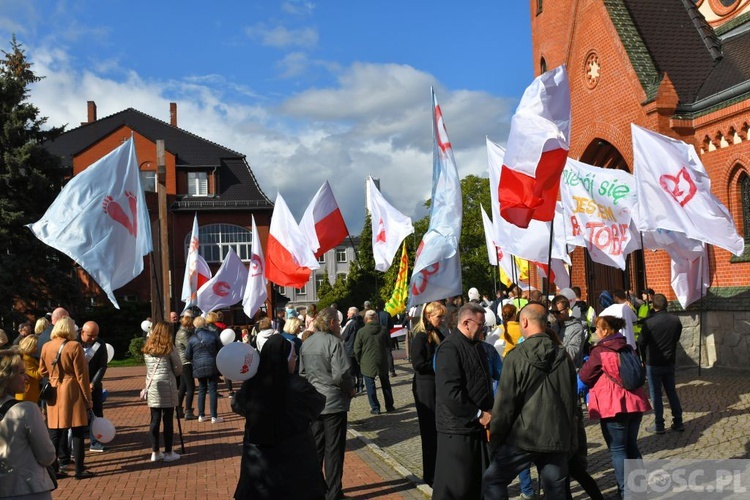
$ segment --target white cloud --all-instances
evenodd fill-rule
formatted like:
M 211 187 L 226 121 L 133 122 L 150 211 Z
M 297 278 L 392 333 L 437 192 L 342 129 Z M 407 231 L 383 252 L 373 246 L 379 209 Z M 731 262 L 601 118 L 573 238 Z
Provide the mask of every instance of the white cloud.
M 308 49 L 315 47 L 317 45 L 319 37 L 316 29 L 311 27 L 296 29 L 288 29 L 282 26 L 268 27 L 263 23 L 259 23 L 245 29 L 246 35 L 253 39 L 259 40 L 263 45 L 278 48 L 284 48 L 294 46 L 304 47 Z
M 294 15 L 311 15 L 315 7 L 315 6 L 312 2 L 301 0 L 292 0 L 283 2 L 281 6 L 282 11 Z
M 253 91 L 231 93 L 226 90 L 233 84 L 218 75 L 195 75 L 183 80 L 146 80 L 133 72 L 105 76 L 92 70 L 76 70 L 63 51 L 36 49 L 32 52 L 35 72 L 47 77 L 33 87 L 31 100 L 52 125 L 68 124 L 71 129 L 86 119 L 86 100 L 96 101 L 100 118 L 132 107 L 164 121 L 169 121 L 169 101 L 178 102 L 178 126 L 246 155 L 262 189 L 273 200 L 277 192 L 282 192 L 296 218 L 300 218 L 311 197 L 325 180 L 330 181 L 351 233 L 359 234 L 364 218 L 365 176 L 380 177 L 382 193 L 395 207 L 416 219 L 426 214 L 422 206 L 430 194 L 432 165 L 432 132 L 429 88 L 436 87 L 461 177 L 471 174 L 486 176 L 485 134 L 498 141 L 505 140 L 510 111 L 507 100 L 471 90 L 449 91 L 439 86 L 432 75 L 404 65 L 359 63 L 341 70 L 337 84 L 328 88 L 306 90 L 275 105 L 268 96 L 251 95 Z

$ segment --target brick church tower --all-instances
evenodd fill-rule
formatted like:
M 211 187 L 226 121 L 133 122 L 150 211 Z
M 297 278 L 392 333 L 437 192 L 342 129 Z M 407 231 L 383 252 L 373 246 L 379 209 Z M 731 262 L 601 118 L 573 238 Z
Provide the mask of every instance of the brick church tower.
M 572 114 L 570 157 L 597 166 L 634 172 L 630 127 L 632 123 L 694 145 L 712 181 L 712 192 L 731 212 L 738 232 L 750 243 L 750 78 L 750 0 L 530 0 L 535 75 L 566 63 L 570 79 Z M 680 313 L 685 328 L 683 363 L 696 363 L 700 354 L 702 366 L 715 364 L 746 367 L 750 351 L 750 322 L 746 317 L 750 307 L 750 244 L 739 258 L 720 248 L 709 246 L 710 286 L 707 297 Z M 665 294 L 676 310 L 682 311 L 671 288 L 670 260 L 665 251 L 631 253 L 625 272 L 590 261 L 585 249 L 577 248 L 572 255 L 572 279 L 593 306 L 601 290 L 621 288 L 638 291 L 647 286 Z

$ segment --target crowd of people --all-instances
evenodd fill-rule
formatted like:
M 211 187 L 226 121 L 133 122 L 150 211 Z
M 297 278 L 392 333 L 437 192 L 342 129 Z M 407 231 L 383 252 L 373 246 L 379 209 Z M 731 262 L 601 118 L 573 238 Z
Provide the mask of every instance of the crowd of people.
M 666 432 L 661 392 L 666 392 L 673 418 L 670 430 L 684 431 L 682 410 L 675 386 L 675 357 L 682 327 L 678 318 L 668 312 L 665 296 L 646 289 L 640 301 L 620 289 L 599 294 L 600 313 L 581 299 L 580 288 L 565 289 L 547 301 L 540 292 L 515 288 L 491 301 L 472 288 L 465 304 L 461 297 L 419 305 L 398 321 L 408 325 L 407 350 L 413 371 L 412 389 L 422 447 L 423 481 L 433 487 L 433 499 L 508 498 L 508 485 L 518 479 L 523 498 L 534 498 L 541 488 L 547 498 L 570 498 L 570 480 L 577 481 L 591 498 L 604 498 L 587 469 L 584 415 L 598 421 L 611 457 L 619 494 L 624 492 L 624 460 L 641 458 L 637 443 L 643 414 L 653 408 L 657 419 L 649 431 L 659 434 Z M 369 302 L 361 309 L 349 307 L 345 317 L 336 307 L 281 310 L 272 318 L 262 318 L 235 339 L 255 346 L 260 358 L 257 374 L 235 391 L 226 377 L 233 411 L 246 418 L 237 498 L 300 498 L 336 500 L 343 497 L 342 483 L 348 414 L 353 396 L 366 392 L 371 414 L 397 411 L 390 382 L 393 372 L 391 328 L 394 320 Z M 1 482 L 0 494 L 47 494 L 54 488 L 53 482 L 73 463 L 77 480 L 92 476 L 85 466 L 84 437 L 91 418 L 102 415 L 102 380 L 106 371 L 106 349 L 101 349 L 96 322 L 86 322 L 76 339 L 76 325 L 60 307 L 51 315 L 51 324 L 21 324 L 16 346 L 0 353 L 0 430 L 10 436 L 20 422 L 35 429 L 28 443 L 0 441 L 0 471 L 6 461 L 17 480 Z M 219 423 L 217 399 L 220 375 L 216 360 L 225 326 L 219 313 L 196 316 L 190 311 L 151 326 L 143 351 L 145 362 L 145 398 L 150 411 L 151 461 L 171 462 L 181 458 L 173 449 L 173 418 Z M 642 361 L 648 386 L 625 387 L 619 357 L 632 351 Z M 57 400 L 38 405 L 40 386 L 48 379 L 57 390 Z M 284 470 L 294 463 L 295 481 L 285 480 Z M 104 446 L 91 438 L 90 451 L 104 451 Z M 535 489 L 530 468 L 538 470 L 539 483 Z M 7 336 L 0 331 L 0 342 L 8 344 Z M 30 491 L 28 477 L 38 478 Z M 205 411 L 206 393 L 209 397 L 209 413 Z M 379 384 L 385 408 L 376 392 Z

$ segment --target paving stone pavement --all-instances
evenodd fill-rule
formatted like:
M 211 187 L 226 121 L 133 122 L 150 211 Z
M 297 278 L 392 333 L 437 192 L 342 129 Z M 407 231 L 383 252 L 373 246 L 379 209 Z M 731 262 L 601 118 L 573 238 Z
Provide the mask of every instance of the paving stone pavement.
M 678 370 L 676 376 L 678 394 L 682 402 L 686 431 L 681 433 L 669 431 L 662 435 L 650 434 L 645 430 L 654 423 L 653 411 L 644 415 L 638 441 L 644 459 L 680 458 L 705 459 L 750 458 L 750 385 L 747 372 L 735 371 L 717 368 L 703 369 L 700 378 L 695 367 Z M 349 417 L 350 427 L 382 449 L 398 463 L 418 477 L 422 477 L 421 449 L 416 412 L 411 388 L 413 371 L 405 358 L 405 351 L 395 351 L 397 377 L 390 378 L 397 412 L 371 416 L 366 394 L 354 399 Z M 611 461 L 598 422 L 587 421 L 588 454 L 589 470 L 607 498 L 616 496 L 616 486 Z M 573 492 L 575 498 L 587 498 L 585 494 L 574 481 Z M 671 415 L 666 397 L 664 397 L 665 419 L 670 422 Z M 509 493 L 518 496 L 520 492 L 515 482 Z M 382 393 L 378 388 L 380 401 L 382 405 Z
M 118 434 L 106 453 L 86 453 L 86 465 L 98 476 L 88 480 L 63 479 L 53 498 L 176 498 L 231 498 L 238 478 L 243 424 L 243 419 L 229 411 L 229 398 L 219 399 L 219 413 L 226 420 L 220 424 L 182 422 L 186 452 L 179 461 L 168 464 L 149 462 L 150 448 L 147 434 L 149 418 L 147 407 L 137 398 L 145 377 L 143 367 L 109 369 L 104 385 L 111 395 L 105 406 L 105 416 L 115 423 Z M 421 446 L 411 387 L 412 371 L 403 350 L 395 352 L 397 376 L 391 379 L 397 412 L 370 416 L 366 394 L 354 398 L 349 416 L 350 431 L 345 462 L 344 491 L 349 498 L 423 499 L 430 491 L 426 485 L 414 486 L 421 476 Z M 653 413 L 645 414 L 639 437 L 639 448 L 646 459 L 678 457 L 700 459 L 750 458 L 750 385 L 747 381 L 748 373 L 721 369 L 704 369 L 699 378 L 696 368 L 677 370 L 678 391 L 685 413 L 685 433 L 669 432 L 663 435 L 650 434 L 644 429 L 653 424 Z M 609 499 L 615 496 L 615 484 L 611 463 L 598 422 L 588 422 L 586 428 L 589 444 L 589 470 Z M 574 498 L 586 498 L 584 494 L 574 482 Z M 519 496 L 516 484 L 511 487 L 510 495 Z M 665 399 L 665 418 L 670 418 L 668 404 Z M 176 449 L 179 453 L 179 440 L 175 435 Z
M 185 451 L 179 460 L 171 463 L 150 462 L 150 447 L 148 432 L 150 416 L 146 404 L 138 399 L 138 395 L 145 382 L 145 367 L 110 368 L 104 380 L 109 396 L 104 406 L 104 415 L 116 425 L 117 434 L 104 453 L 86 452 L 85 463 L 87 468 L 96 474 L 94 478 L 78 481 L 71 477 L 59 480 L 59 489 L 52 494 L 54 499 L 201 499 L 206 498 L 225 499 L 232 498 L 238 480 L 244 422 L 243 418 L 231 412 L 228 397 L 219 398 L 218 414 L 226 420 L 218 424 L 182 421 Z M 343 484 L 346 498 L 365 499 L 425 499 L 424 494 L 419 491 L 414 483 L 397 472 L 360 439 L 351 433 L 347 440 Z M 181 453 L 177 431 L 175 426 L 175 451 Z M 294 464 L 289 464 L 290 480 L 294 479 Z

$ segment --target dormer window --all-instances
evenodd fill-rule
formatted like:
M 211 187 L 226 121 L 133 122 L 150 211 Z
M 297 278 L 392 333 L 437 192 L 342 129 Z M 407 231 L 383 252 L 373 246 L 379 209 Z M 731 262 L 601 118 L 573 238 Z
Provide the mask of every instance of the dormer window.
M 187 191 L 189 196 L 208 196 L 208 172 L 188 172 L 187 175 L 188 187 Z

